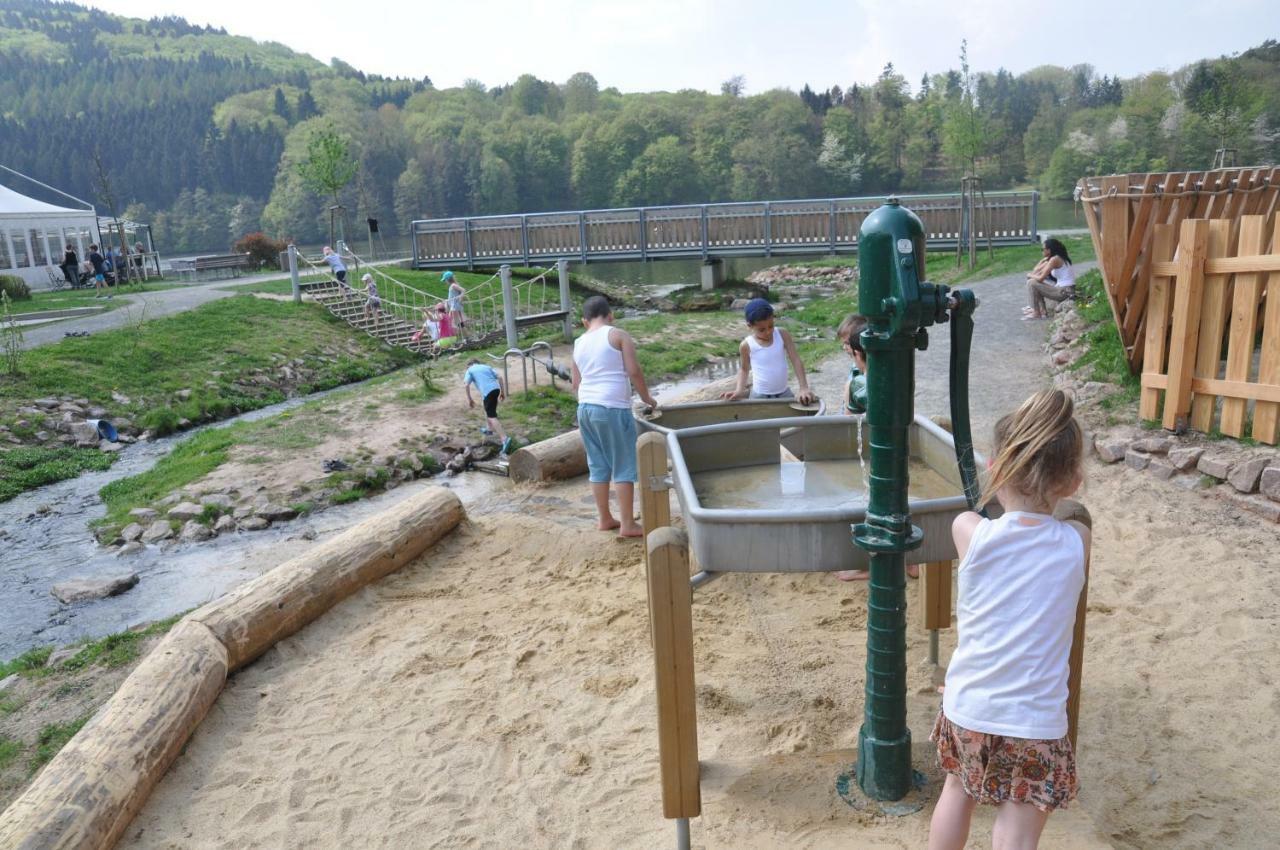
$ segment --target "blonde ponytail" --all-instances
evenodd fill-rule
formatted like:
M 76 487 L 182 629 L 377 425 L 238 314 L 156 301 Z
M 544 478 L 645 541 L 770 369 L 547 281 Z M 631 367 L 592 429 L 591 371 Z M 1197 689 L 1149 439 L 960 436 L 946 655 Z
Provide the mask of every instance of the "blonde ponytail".
M 1048 502 L 1051 495 L 1064 489 L 1079 471 L 1082 460 L 1083 442 L 1082 431 L 1073 416 L 1073 404 L 1069 396 L 1058 390 L 1040 391 L 1028 398 L 1016 411 L 1001 418 L 995 428 L 996 454 L 980 504 L 984 505 L 991 501 L 1001 488 L 1008 486 L 1024 496 L 1039 501 Z

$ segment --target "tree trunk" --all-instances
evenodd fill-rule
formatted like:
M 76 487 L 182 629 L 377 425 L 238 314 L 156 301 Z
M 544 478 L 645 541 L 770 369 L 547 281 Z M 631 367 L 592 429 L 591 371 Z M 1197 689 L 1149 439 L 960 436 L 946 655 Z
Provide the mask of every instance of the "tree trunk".
M 579 431 L 575 430 L 520 449 L 511 455 L 509 463 L 509 474 L 513 481 L 546 481 L 572 478 L 587 473 L 587 462 L 585 448 Z

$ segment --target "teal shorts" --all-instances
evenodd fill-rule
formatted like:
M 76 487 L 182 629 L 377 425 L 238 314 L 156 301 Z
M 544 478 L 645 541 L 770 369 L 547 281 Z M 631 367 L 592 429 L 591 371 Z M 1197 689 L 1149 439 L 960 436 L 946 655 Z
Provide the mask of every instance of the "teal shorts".
M 578 408 L 578 421 L 588 460 L 589 480 L 593 483 L 622 482 L 637 482 L 636 440 L 636 430 L 634 418 L 630 409 L 609 408 L 594 404 L 580 404 Z

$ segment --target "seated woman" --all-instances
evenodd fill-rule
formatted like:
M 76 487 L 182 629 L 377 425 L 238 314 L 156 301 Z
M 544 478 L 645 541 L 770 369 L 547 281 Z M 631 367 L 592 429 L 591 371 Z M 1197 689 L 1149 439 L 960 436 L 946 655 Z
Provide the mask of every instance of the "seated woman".
M 1044 241 L 1043 249 L 1044 257 L 1027 277 L 1027 287 L 1031 304 L 1024 310 L 1023 321 L 1048 318 L 1047 300 L 1059 302 L 1075 297 L 1075 278 L 1068 253 L 1062 242 L 1054 238 L 1049 238 Z

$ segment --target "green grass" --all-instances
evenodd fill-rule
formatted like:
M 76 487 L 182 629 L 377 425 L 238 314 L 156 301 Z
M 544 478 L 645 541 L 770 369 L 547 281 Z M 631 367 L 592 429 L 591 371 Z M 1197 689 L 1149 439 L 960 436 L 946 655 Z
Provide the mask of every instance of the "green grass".
M 517 434 L 524 443 L 538 442 L 572 429 L 577 406 L 577 400 L 565 389 L 555 389 L 546 384 L 530 387 L 529 392 L 515 391 L 499 409 L 499 416 L 510 436 Z
M 73 656 L 59 666 L 58 671 L 79 671 L 95 665 L 100 665 L 109 668 L 117 668 L 131 663 L 140 657 L 143 642 L 149 637 L 165 633 L 183 617 L 185 612 L 151 624 L 142 629 L 128 631 L 112 634 L 98 640 L 87 643 Z
M 0 772 L 6 768 L 15 760 L 22 750 L 22 746 L 20 742 L 12 740 L 0 735 Z
M 19 376 L 0 379 L 0 404 L 17 404 L 52 394 L 83 397 L 108 409 L 114 418 L 125 416 L 162 434 L 176 428 L 179 420 L 216 419 L 283 400 L 277 387 L 240 380 L 256 370 L 271 376 L 284 361 L 301 359 L 316 376 L 297 390 L 306 393 L 365 379 L 417 360 L 416 356 L 401 349 L 391 349 L 366 336 L 353 334 L 348 327 L 313 305 L 299 306 L 243 296 L 217 301 L 178 315 L 81 338 L 66 339 L 21 355 Z M 130 397 L 128 404 L 113 401 L 112 392 Z M 179 399 L 178 391 L 191 389 L 190 399 Z
M 6 662 L 0 662 L 0 681 L 13 673 L 30 674 L 43 668 L 52 651 L 53 647 L 38 647 L 29 650 L 18 656 Z
M 653 382 L 685 373 L 695 366 L 710 359 L 736 355 L 741 336 L 707 332 L 706 326 L 713 323 L 721 327 L 734 318 L 742 328 L 740 316 L 721 311 L 717 312 L 686 314 L 661 314 L 617 321 L 618 326 L 631 334 L 637 341 L 637 357 L 647 380 Z
M 54 757 L 78 732 L 90 718 L 92 714 L 87 714 L 77 720 L 60 724 L 49 724 L 42 728 L 39 734 L 35 752 L 28 761 L 28 767 L 29 773 L 33 774 Z
M 952 285 L 1020 272 L 1029 272 L 1043 258 L 1042 247 L 1038 244 L 997 247 L 993 250 L 994 257 L 989 256 L 984 245 L 976 254 L 974 268 L 969 270 L 967 256 L 962 257 L 958 267 L 955 252 L 931 252 L 926 255 L 926 278 L 931 282 Z M 1088 236 L 1064 237 L 1063 242 L 1074 263 L 1093 260 L 1095 256 L 1092 240 Z M 857 256 L 834 258 L 816 261 L 808 265 L 833 266 L 858 266 Z
M 227 427 L 204 430 L 184 441 L 148 471 L 109 483 L 99 491 L 107 509 L 106 515 L 94 525 L 119 528 L 131 521 L 127 513 L 134 508 L 149 506 L 171 492 L 203 477 L 223 463 L 230 448 L 235 445 L 249 423 L 240 423 Z
M 11 499 L 23 492 L 41 486 L 77 476 L 85 471 L 108 469 L 116 458 L 117 454 L 101 452 L 95 448 L 87 449 L 68 447 L 47 448 L 43 447 L 16 447 L 0 450 L 0 503 Z
M 1088 379 L 1118 385 L 1121 390 L 1102 399 L 1100 404 L 1104 409 L 1112 410 L 1136 404 L 1141 392 L 1141 379 L 1131 373 L 1125 351 L 1110 309 L 1101 275 L 1097 270 L 1090 270 L 1077 280 L 1077 310 L 1087 323 L 1094 323 L 1082 338 L 1087 346 L 1085 353 L 1072 365 L 1072 370 L 1083 370 Z

